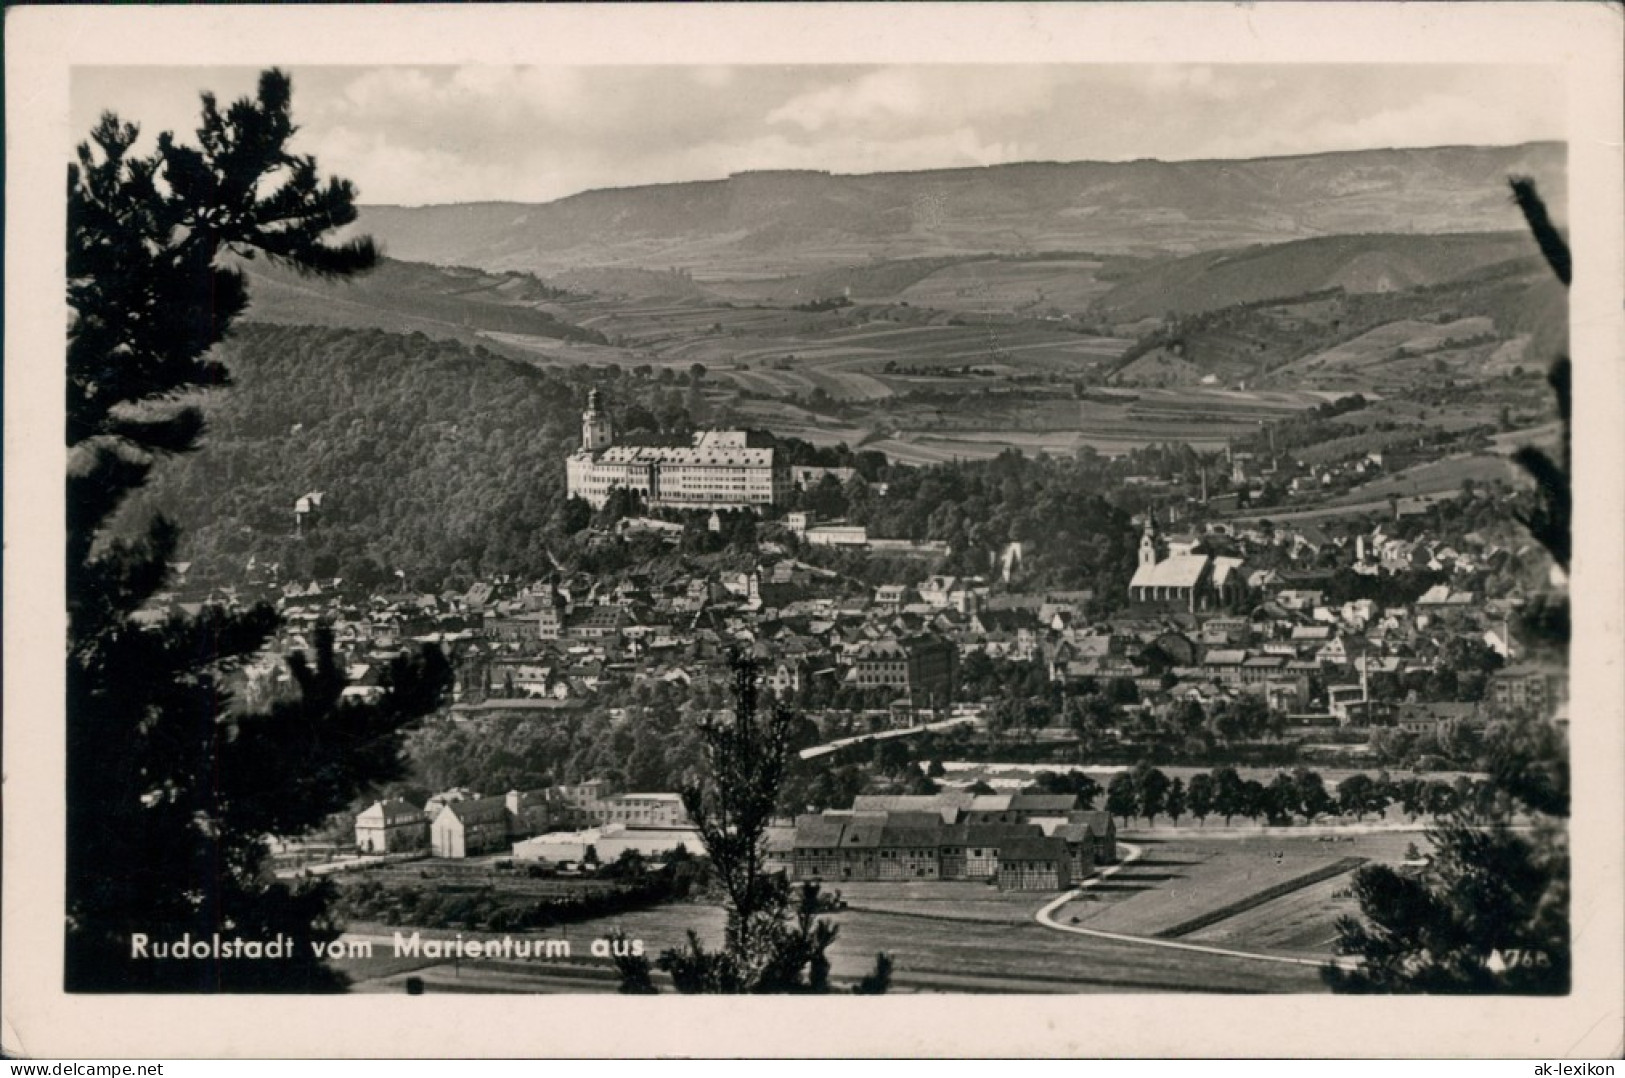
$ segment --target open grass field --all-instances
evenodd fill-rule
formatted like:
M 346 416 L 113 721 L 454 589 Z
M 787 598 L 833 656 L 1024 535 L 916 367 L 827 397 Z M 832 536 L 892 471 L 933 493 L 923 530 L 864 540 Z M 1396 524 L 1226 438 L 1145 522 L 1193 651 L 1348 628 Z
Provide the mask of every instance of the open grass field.
M 853 911 L 904 914 L 923 918 L 992 924 L 1025 924 L 1031 921 L 1037 904 L 1031 894 L 1001 891 L 983 882 L 959 881 L 842 881 L 829 889 L 838 891 Z
M 1478 401 L 1463 402 L 1447 408 L 1432 406 L 1400 395 L 1378 396 L 1366 391 L 1367 407 L 1331 417 L 1330 423 L 1348 429 L 1350 433 L 1375 429 L 1380 425 L 1423 426 L 1435 430 L 1457 432 L 1475 427 L 1496 424 L 1499 408 L 1494 404 Z M 1342 394 L 1328 391 L 1328 399 Z
M 1035 456 L 1040 453 L 1063 456 L 1075 454 L 1084 444 L 1096 444 L 1073 433 L 1032 434 L 1016 431 L 957 432 L 952 436 L 910 432 L 895 437 L 876 440 L 864 448 L 882 451 L 894 463 L 921 466 L 951 462 L 992 459 L 1008 449 L 1018 449 L 1026 456 Z M 1109 440 L 1096 445 L 1097 450 L 1108 453 L 1120 453 L 1144 442 Z
M 786 277 L 763 279 L 714 279 L 703 282 L 708 291 L 735 301 L 785 304 L 844 295 L 859 303 L 899 302 L 946 311 L 1003 313 L 1034 309 L 1076 312 L 1084 309 L 1115 285 L 1101 274 L 1108 266 L 1102 259 L 1081 254 L 1074 256 L 1049 255 L 1043 258 L 956 256 L 865 263 Z
M 1282 966 L 1239 959 L 1168 951 L 1059 933 L 1036 924 L 1032 914 L 1053 895 L 1031 893 L 1010 897 L 1008 920 L 942 919 L 943 899 L 918 894 L 889 911 L 849 910 L 831 916 L 840 933 L 831 949 L 833 979 L 853 983 L 871 969 L 875 952 L 884 951 L 895 958 L 894 991 L 1056 993 L 1126 991 L 1302 992 L 1322 990 L 1314 968 Z M 400 991 L 408 971 L 425 979 L 430 991 L 567 992 L 614 992 L 615 981 L 604 975 L 609 962 L 588 957 L 591 941 L 619 927 L 653 953 L 681 944 L 692 929 L 709 948 L 720 944 L 723 911 L 713 906 L 676 904 L 565 928 L 574 955 L 569 962 L 526 960 L 444 963 L 408 968 L 375 956 L 370 967 L 355 960 L 347 964 L 355 976 L 373 978 L 357 987 L 363 991 Z M 374 933 L 380 957 L 388 951 L 386 935 Z M 937 884 L 955 891 L 966 885 Z

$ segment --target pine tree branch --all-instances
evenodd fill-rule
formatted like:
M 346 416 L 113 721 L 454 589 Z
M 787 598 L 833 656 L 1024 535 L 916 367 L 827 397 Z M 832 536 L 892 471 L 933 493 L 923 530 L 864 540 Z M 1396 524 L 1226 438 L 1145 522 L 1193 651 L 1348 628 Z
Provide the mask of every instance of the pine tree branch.
M 1539 248 L 1554 273 L 1566 288 L 1572 283 L 1572 257 L 1567 243 L 1551 219 L 1544 202 L 1539 196 L 1534 181 L 1528 177 L 1512 177 L 1509 181 L 1514 202 L 1522 213 Z

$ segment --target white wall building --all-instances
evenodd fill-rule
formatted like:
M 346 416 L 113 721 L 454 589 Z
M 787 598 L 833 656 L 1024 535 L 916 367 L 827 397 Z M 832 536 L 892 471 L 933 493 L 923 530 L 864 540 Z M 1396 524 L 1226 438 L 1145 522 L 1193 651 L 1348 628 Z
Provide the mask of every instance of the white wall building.
M 708 509 L 736 509 L 778 504 L 791 490 L 789 474 L 773 447 L 752 446 L 746 431 L 701 431 L 694 434 L 691 446 L 615 445 L 611 421 L 602 408 L 599 392 L 592 389 L 583 419 L 582 446 L 567 459 L 567 492 L 600 508 L 616 488 L 637 492 L 649 507 Z

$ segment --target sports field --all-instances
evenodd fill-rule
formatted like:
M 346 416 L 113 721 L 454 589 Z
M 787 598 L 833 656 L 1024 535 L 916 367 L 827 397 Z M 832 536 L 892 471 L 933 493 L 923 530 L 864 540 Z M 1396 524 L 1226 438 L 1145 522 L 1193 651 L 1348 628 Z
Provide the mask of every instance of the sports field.
M 1353 899 L 1347 895 L 1351 872 L 1365 862 L 1400 863 L 1410 843 L 1427 844 L 1420 834 L 1400 832 L 1341 835 L 1338 841 L 1276 833 L 1256 833 L 1234 837 L 1154 839 L 1136 835 L 1132 840 L 1144 850 L 1142 857 L 1089 889 L 1054 913 L 1056 921 L 1091 929 L 1297 957 L 1322 958 L 1331 956 L 1337 918 L 1355 912 Z

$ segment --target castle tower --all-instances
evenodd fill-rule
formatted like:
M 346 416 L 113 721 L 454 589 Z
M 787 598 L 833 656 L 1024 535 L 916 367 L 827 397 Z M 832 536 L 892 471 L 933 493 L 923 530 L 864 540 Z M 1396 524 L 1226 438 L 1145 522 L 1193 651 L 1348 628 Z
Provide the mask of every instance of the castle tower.
M 587 410 L 583 414 L 582 439 L 582 448 L 591 452 L 596 452 L 607 448 L 613 443 L 613 437 L 610 419 L 601 406 L 601 396 L 598 389 L 589 390 Z

